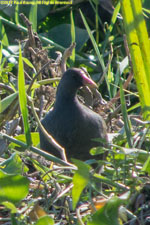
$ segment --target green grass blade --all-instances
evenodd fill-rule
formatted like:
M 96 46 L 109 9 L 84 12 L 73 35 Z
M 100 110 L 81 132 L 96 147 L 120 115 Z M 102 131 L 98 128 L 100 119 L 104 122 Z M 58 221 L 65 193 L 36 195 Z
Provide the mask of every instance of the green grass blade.
M 128 117 L 126 105 L 124 93 L 123 89 L 122 80 L 120 80 L 120 94 L 121 106 L 122 112 L 124 123 L 125 130 L 126 134 L 129 147 L 131 148 L 132 146 L 133 141 L 132 140 L 132 136 L 131 132 L 130 123 L 128 119 Z
M 18 95 L 17 91 L 16 93 L 14 93 L 8 96 L 1 100 L 0 107 L 0 113 L 3 113 L 10 105 L 15 99 Z
M 99 22 L 99 24 L 101 25 L 102 28 L 103 28 L 103 24 L 102 21 L 99 15 L 97 14 L 97 12 L 96 12 L 96 7 L 94 6 L 94 2 L 96 5 L 98 2 L 97 1 L 89 0 L 90 3 L 91 5 L 91 6 L 95 14 L 96 14 L 96 18 L 98 16 L 98 22 Z M 96 19 L 97 19 L 97 18 Z M 103 30 L 104 31 L 104 30 Z
M 1 43 L 0 54 L 0 64 L 1 66 L 2 58 L 2 51 L 3 47 Z
M 31 5 L 30 11 L 29 14 L 29 20 L 32 24 L 33 31 L 37 32 L 37 6 L 38 8 L 37 0 L 33 0 L 33 2 L 36 4 Z
M 72 43 L 75 43 L 75 27 L 73 15 L 73 14 L 72 10 L 70 15 L 71 19 L 71 33 Z M 73 48 L 72 54 L 70 58 L 74 64 L 75 60 L 75 48 Z
M 98 13 L 98 3 L 96 3 L 96 14 L 95 18 L 96 30 L 96 42 L 98 45 L 99 41 L 99 23 L 98 16 L 99 18 Z
M 21 47 L 19 45 L 19 59 L 18 76 L 18 83 L 19 99 L 20 108 L 22 115 L 24 127 L 24 130 L 26 138 L 27 145 L 30 146 L 32 142 L 31 139 L 29 124 L 28 120 L 28 116 L 27 101 L 25 86 L 24 71 L 22 55 L 21 51 Z
M 9 46 L 8 38 L 7 37 L 7 33 L 6 35 L 4 24 L 3 26 L 1 19 L 0 22 L 0 38 L 1 42 L 3 45 L 4 46 Z
M 147 75 L 148 84 L 150 85 L 150 75 L 149 77 L 150 71 L 150 59 L 149 55 L 150 51 L 150 46 L 148 34 L 147 30 L 146 25 L 142 11 L 142 7 L 141 0 L 134 0 L 130 2 L 133 10 L 134 16 L 136 20 L 134 20 L 135 29 L 137 30 L 137 34 L 141 51 L 142 56 L 145 69 L 145 71 Z M 149 87 L 150 89 L 150 86 Z
M 100 63 L 102 68 L 103 72 L 105 71 L 105 66 L 104 61 L 101 55 L 96 42 L 92 33 L 89 27 L 83 14 L 81 10 L 79 10 L 84 24 L 88 33 L 94 48 Z
M 110 25 L 109 24 L 108 30 L 106 34 L 106 35 L 103 46 L 102 53 L 106 52 L 105 51 L 106 46 L 108 42 L 108 40 L 113 29 L 115 23 L 117 19 L 117 16 L 120 10 L 120 5 L 121 7 L 120 2 L 117 3 L 119 4 L 117 4 L 113 13 L 113 14 Z
M 26 58 L 22 57 L 23 61 L 31 68 L 35 70 L 35 69 L 32 63 Z
M 150 120 L 150 68 L 150 60 L 149 56 L 150 48 L 150 43 L 149 43 L 147 31 L 145 21 L 142 13 L 142 9 L 141 0 L 136 0 L 131 1 L 127 0 L 122 0 L 121 5 L 122 13 L 124 21 L 124 25 L 127 37 L 128 44 L 131 56 L 132 63 L 134 75 L 136 81 L 137 87 L 139 93 L 141 108 L 142 108 L 143 118 L 147 120 Z
M 140 103 L 136 103 L 136 104 L 129 108 L 127 111 L 128 112 L 132 111 L 140 107 Z
M 1 43 L 0 50 L 0 75 L 1 77 L 2 70 L 1 66 L 2 58 L 2 51 L 3 47 Z M 0 113 L 2 111 L 2 107 L 1 98 L 0 99 Z
M 18 26 L 19 22 L 19 5 L 16 5 L 15 8 L 15 22 Z
M 88 33 L 94 48 L 97 55 L 99 61 L 102 68 L 102 70 L 105 76 L 106 83 L 108 88 L 109 95 L 111 98 L 110 86 L 107 76 L 105 73 L 106 69 L 102 55 L 101 55 L 97 44 L 91 31 L 82 12 L 83 11 L 79 10 L 84 24 Z

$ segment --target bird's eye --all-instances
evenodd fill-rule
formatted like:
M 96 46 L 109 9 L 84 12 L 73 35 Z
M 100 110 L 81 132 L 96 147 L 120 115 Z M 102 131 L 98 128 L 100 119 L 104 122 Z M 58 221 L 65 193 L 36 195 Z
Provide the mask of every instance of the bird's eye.
M 75 72 L 74 74 L 73 72 L 72 77 L 75 78 L 76 76 Z
M 73 79 L 76 81 L 78 80 L 78 76 L 76 74 L 72 74 Z

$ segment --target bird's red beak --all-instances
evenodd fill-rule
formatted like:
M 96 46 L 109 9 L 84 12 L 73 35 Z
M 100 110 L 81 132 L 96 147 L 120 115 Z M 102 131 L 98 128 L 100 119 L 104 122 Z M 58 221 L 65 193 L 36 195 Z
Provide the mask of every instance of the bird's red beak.
M 90 79 L 82 69 L 80 69 L 80 73 L 82 77 L 83 81 L 83 84 L 86 86 L 93 88 L 97 88 L 97 84 L 91 79 Z

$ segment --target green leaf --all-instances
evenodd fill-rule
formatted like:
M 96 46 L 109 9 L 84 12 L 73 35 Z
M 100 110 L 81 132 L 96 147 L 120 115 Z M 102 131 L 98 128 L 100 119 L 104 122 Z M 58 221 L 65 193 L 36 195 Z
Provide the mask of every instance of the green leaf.
M 140 107 L 140 103 L 136 103 L 136 104 L 130 107 L 127 111 L 128 112 L 129 112 Z
M 33 65 L 27 58 L 23 57 L 22 58 L 23 60 L 30 68 L 35 69 Z
M 1 204 L 5 206 L 5 207 L 11 211 L 11 213 L 17 213 L 17 209 L 13 203 L 6 201 L 1 203 Z
M 133 143 L 131 131 L 130 125 L 128 117 L 126 105 L 124 93 L 123 89 L 122 80 L 120 80 L 120 94 L 121 106 L 124 122 L 125 132 L 126 132 L 128 144 L 131 149 Z
M 3 45 L 4 46 L 8 46 L 9 44 L 7 36 L 4 25 L 3 26 L 1 19 L 0 22 L 0 38 L 1 42 Z
M 39 133 L 37 132 L 31 132 L 32 142 L 33 145 L 36 146 L 38 145 L 40 141 L 39 137 Z M 15 140 L 16 139 L 25 143 L 26 139 L 25 135 L 23 134 L 19 134 L 21 135 L 15 136 Z M 11 142 L 13 143 L 10 143 L 9 147 L 12 148 L 14 148 L 19 147 L 20 149 L 20 145 L 16 145 L 18 144 Z
M 3 47 L 1 43 L 0 54 L 0 64 L 1 66 L 2 58 L 2 51 Z M 1 68 L 0 70 L 0 76 L 1 74 Z
M 28 171 L 28 168 L 23 164 L 21 159 L 17 153 L 13 153 L 11 157 L 3 162 L 1 163 L 0 164 L 0 169 L 4 172 L 8 173 L 9 174 L 21 174 L 23 171 L 24 173 Z
M 4 112 L 10 105 L 15 99 L 18 95 L 17 91 L 16 93 L 14 93 L 6 97 L 2 100 L 1 99 L 1 103 L 0 104 L 1 104 L 0 109 L 0 113 Z
M 45 225 L 43 224 L 50 225 L 54 225 L 54 220 L 49 216 L 44 216 L 40 218 L 35 224 L 36 225 Z
M 78 169 L 75 173 L 73 179 L 73 183 L 74 185 L 72 191 L 73 204 L 73 208 L 74 210 L 76 206 L 78 201 L 79 201 L 80 196 L 84 188 L 88 185 L 90 178 L 89 168 L 91 168 L 88 165 L 83 162 L 79 160 L 74 159 L 72 160 L 74 164 L 78 167 Z
M 91 156 L 92 155 L 96 155 L 103 154 L 108 150 L 104 149 L 104 147 L 93 147 L 90 151 Z
M 44 35 L 51 40 L 52 40 L 56 43 L 66 48 L 68 48 L 68 47 L 72 41 L 71 32 L 71 24 L 61 24 L 57 26 L 50 29 L 51 30 Z M 86 30 L 78 27 L 75 27 L 76 40 L 76 51 L 80 51 L 80 50 L 89 39 L 89 38 L 88 34 Z M 76 55 L 78 59 L 79 59 L 77 55 Z M 61 51 L 63 51 L 62 49 Z
M 24 127 L 24 133 L 25 131 L 27 145 L 30 146 L 32 142 L 31 139 L 29 124 L 28 119 L 28 115 L 27 102 L 25 86 L 24 71 L 23 62 L 22 57 L 21 48 L 19 45 L 19 62 L 18 79 L 18 85 L 19 95 L 19 99 L 20 109 L 22 114 Z
M 144 164 L 143 167 L 141 171 L 146 172 L 149 174 L 150 174 L 150 155 Z
M 40 172 L 40 174 L 44 175 L 42 179 L 43 179 L 44 183 L 45 182 L 49 180 L 50 180 L 51 174 L 50 173 L 44 174 L 49 171 L 49 168 L 45 167 L 47 166 L 41 165 L 41 163 L 36 160 L 32 159 L 31 160 L 31 161 L 33 164 L 36 170 Z M 58 183 L 58 180 L 57 181 Z
M 0 170 L 0 202 L 8 201 L 14 203 L 16 203 L 20 201 L 26 197 L 28 193 L 29 189 L 29 180 L 27 178 L 20 175 L 13 175 L 7 174 L 4 172 Z
M 105 206 L 96 212 L 92 217 L 92 221 L 90 221 L 86 224 L 89 225 L 111 225 L 109 224 L 114 225 L 120 225 L 120 223 L 118 221 L 118 210 L 119 206 L 125 202 L 125 200 L 123 200 L 117 197 L 114 197 L 109 200 L 108 201 Z

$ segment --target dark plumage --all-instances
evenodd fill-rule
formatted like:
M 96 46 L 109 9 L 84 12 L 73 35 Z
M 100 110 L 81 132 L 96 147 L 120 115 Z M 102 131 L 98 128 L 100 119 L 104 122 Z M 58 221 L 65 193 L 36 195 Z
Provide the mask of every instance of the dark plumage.
M 69 69 L 64 73 L 62 78 L 58 86 L 57 91 L 55 104 L 53 109 L 49 111 L 49 112 L 41 122 L 49 134 L 51 134 L 58 143 L 65 148 L 67 157 L 68 158 L 72 157 L 85 160 L 91 158 L 89 151 L 92 148 L 103 144 L 93 141 L 92 138 L 100 138 L 107 139 L 106 126 L 104 121 L 101 116 L 91 110 L 79 102 L 76 94 L 78 89 L 83 86 L 88 85 L 86 86 L 96 87 L 96 85 L 91 79 L 86 76 L 84 72 L 80 69 L 72 68 L 74 69 Z M 48 142 L 40 130 L 40 144 L 42 149 L 55 155 L 60 156 L 59 152 Z

